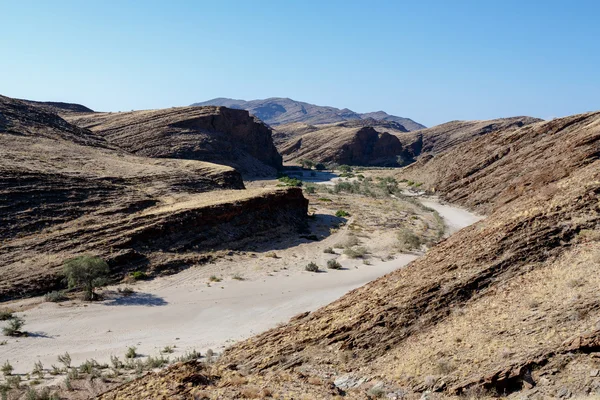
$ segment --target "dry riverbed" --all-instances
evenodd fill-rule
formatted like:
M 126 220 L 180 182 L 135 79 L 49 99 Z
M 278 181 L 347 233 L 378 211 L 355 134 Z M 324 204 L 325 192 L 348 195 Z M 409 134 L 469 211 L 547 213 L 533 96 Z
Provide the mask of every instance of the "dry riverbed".
M 75 300 L 59 303 L 44 302 L 40 299 L 31 299 L 2 305 L 11 308 L 27 321 L 24 329 L 30 333 L 30 337 L 1 339 L 7 342 L 0 347 L 0 363 L 8 360 L 14 368 L 14 374 L 29 374 L 38 360 L 47 371 L 52 364 L 58 365 L 57 356 L 68 352 L 75 366 L 92 359 L 109 364 L 112 355 L 124 361 L 128 347 L 135 347 L 139 359 L 149 356 L 157 357 L 166 348 L 170 350 L 162 355 L 172 360 L 195 349 L 203 354 L 210 350 L 217 354 L 228 345 L 285 322 L 298 313 L 314 310 L 333 301 L 349 291 L 405 265 L 419 256 L 426 246 L 403 253 L 397 242 L 397 229 L 408 229 L 426 238 L 423 243 L 440 239 L 440 221 L 448 234 L 477 221 L 480 217 L 450 205 L 443 205 L 435 200 L 380 198 L 353 193 L 332 192 L 329 186 L 306 194 L 310 201 L 312 238 L 299 241 L 281 237 L 268 245 L 245 251 L 230 252 L 213 263 L 189 268 L 175 275 L 129 284 L 111 286 L 101 290 L 106 300 L 95 303 L 85 303 Z M 343 267 L 338 270 L 326 268 L 327 260 L 336 259 Z M 55 377 L 45 373 L 46 384 L 61 382 L 65 375 Z M 309 272 L 304 269 L 309 262 L 319 265 L 320 273 Z M 250 182 L 251 187 L 274 185 L 278 182 Z M 135 292 L 127 297 L 118 292 L 127 286 Z M 344 217 L 334 216 L 340 209 L 349 213 Z M 320 181 L 329 184 L 331 177 Z M 364 253 L 357 257 L 351 251 Z

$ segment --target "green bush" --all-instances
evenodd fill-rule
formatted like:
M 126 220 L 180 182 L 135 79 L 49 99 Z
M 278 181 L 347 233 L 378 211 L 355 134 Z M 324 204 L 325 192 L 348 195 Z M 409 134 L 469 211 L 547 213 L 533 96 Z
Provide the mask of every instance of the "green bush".
M 291 178 L 288 176 L 283 176 L 277 179 L 286 186 L 297 187 L 301 187 L 303 183 L 302 182 L 302 181 L 296 178 Z
M 20 330 L 24 326 L 25 322 L 22 318 L 18 317 L 12 317 L 14 318 L 10 319 L 8 325 L 4 327 L 3 328 L 2 330 L 4 335 L 9 336 L 22 336 L 26 334 Z
M 316 185 L 312 184 L 306 184 L 304 187 L 304 189 L 307 193 L 312 194 L 316 193 L 317 190 Z
M 332 200 L 328 198 L 318 198 L 319 201 L 328 202 L 332 202 Z
M 90 301 L 97 299 L 94 289 L 106 283 L 107 277 L 110 272 L 108 264 L 104 260 L 99 257 L 87 255 L 83 255 L 66 261 L 64 265 L 64 273 L 67 279 L 68 284 L 70 288 L 82 286 L 84 290 L 84 299 Z
M 333 259 L 331 259 L 327 261 L 327 267 L 330 269 L 334 269 L 338 270 L 342 268 L 342 265 L 337 261 Z
M 133 271 L 135 272 L 131 273 L 131 277 L 136 280 L 144 280 L 148 278 L 148 276 L 145 272 L 141 271 Z
M 129 347 L 125 355 L 125 358 L 130 359 L 136 358 L 138 355 L 136 352 L 137 348 L 134 346 L 130 346 L 132 347 Z
M 306 264 L 305 270 L 311 272 L 318 272 L 319 270 L 319 268 L 317 264 L 313 262 L 310 262 L 307 266 Z
M 65 367 L 66 368 L 70 368 L 71 364 L 71 357 L 69 353 L 67 352 L 66 351 L 63 355 L 59 355 L 57 358 L 60 363 L 62 363 Z
M 321 171 L 326 169 L 326 166 L 322 163 L 318 163 L 315 165 L 315 169 Z
M 2 366 L 0 369 L 2 372 L 4 376 L 9 376 L 11 375 L 13 370 L 13 366 L 10 364 L 8 360 L 2 365 Z
M 337 210 L 335 214 L 336 217 L 349 217 L 350 215 L 351 214 L 344 210 Z

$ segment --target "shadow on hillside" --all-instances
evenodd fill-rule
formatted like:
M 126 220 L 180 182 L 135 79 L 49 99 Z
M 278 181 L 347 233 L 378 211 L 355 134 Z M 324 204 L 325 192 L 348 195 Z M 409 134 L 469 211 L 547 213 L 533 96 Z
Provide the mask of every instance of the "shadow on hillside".
M 54 337 L 47 334 L 48 333 L 42 332 L 27 332 L 27 337 L 42 338 L 53 339 Z
M 117 297 L 104 302 L 103 304 L 107 306 L 152 306 L 150 307 L 159 306 L 164 306 L 169 303 L 162 298 L 149 293 L 138 293 L 136 292 L 130 295 Z

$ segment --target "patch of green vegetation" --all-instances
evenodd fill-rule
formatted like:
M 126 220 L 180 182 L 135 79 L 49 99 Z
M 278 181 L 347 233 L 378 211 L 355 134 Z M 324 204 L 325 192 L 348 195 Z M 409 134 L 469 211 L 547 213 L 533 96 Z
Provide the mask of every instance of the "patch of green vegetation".
M 307 193 L 312 194 L 316 193 L 317 189 L 316 185 L 311 183 L 307 183 L 309 184 L 304 185 L 304 189 Z
M 400 250 L 404 251 L 408 251 L 420 248 L 422 243 L 421 238 L 413 233 L 413 232 L 406 228 L 402 228 L 402 229 L 398 231 L 397 236 L 399 242 L 399 246 Z
M 144 280 L 148 278 L 148 276 L 145 272 L 141 271 L 135 271 L 130 274 L 130 276 L 135 280 Z
M 322 197 L 323 198 L 318 198 L 319 201 L 328 202 L 332 202 L 332 200 L 328 198 Z
M 68 283 L 69 288 L 82 287 L 84 291 L 84 300 L 92 301 L 97 298 L 94 289 L 105 284 L 107 280 L 107 277 L 110 272 L 108 264 L 102 258 L 88 255 L 84 255 L 70 259 L 65 262 L 63 270 Z
M 49 302 L 60 302 L 64 301 L 68 299 L 62 291 L 53 291 L 44 295 L 44 301 Z
M 337 270 L 342 269 L 342 266 L 337 260 L 331 259 L 327 261 L 327 266 L 329 269 L 333 269 Z
M 343 255 L 344 254 L 350 258 L 360 258 L 367 254 L 368 252 L 366 248 L 361 246 L 362 247 L 358 247 L 350 248 L 352 247 L 347 248 L 343 251 Z
M 5 310 L 1 310 L 3 311 L 0 311 L 0 321 L 5 321 L 9 320 L 13 318 L 13 314 L 12 311 Z
M 19 317 L 14 317 L 10 319 L 7 326 L 3 327 L 2 331 L 4 335 L 9 336 L 15 337 L 22 336 L 26 336 L 26 332 L 21 331 L 21 330 L 25 323 L 24 319 Z
M 285 175 L 278 178 L 278 179 L 284 186 L 297 187 L 302 187 L 303 183 L 302 181 L 296 178 L 290 178 L 289 176 Z
M 214 275 L 212 275 L 209 277 L 209 281 L 212 282 L 221 282 L 222 280 L 221 278 Z
M 125 353 L 125 358 L 129 359 L 133 359 L 137 357 L 138 355 L 136 351 L 138 349 L 134 346 L 132 346 L 128 348 L 126 354 Z
M 351 214 L 344 210 L 339 209 L 341 210 L 336 211 L 335 216 L 338 217 L 349 217 L 350 215 Z

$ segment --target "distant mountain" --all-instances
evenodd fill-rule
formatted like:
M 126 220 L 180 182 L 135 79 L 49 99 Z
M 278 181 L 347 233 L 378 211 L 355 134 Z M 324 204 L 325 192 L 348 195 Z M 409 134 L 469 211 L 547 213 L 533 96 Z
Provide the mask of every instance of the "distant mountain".
M 325 106 L 319 106 L 286 98 L 270 98 L 262 100 L 255 100 L 249 101 L 224 98 L 216 98 L 208 101 L 191 104 L 194 106 L 223 106 L 231 108 L 243 109 L 247 110 L 267 124 L 274 126 L 300 122 L 313 125 L 320 124 L 328 124 L 353 120 L 358 120 L 370 118 L 377 120 L 382 120 L 396 122 L 402 125 L 409 131 L 426 128 L 425 126 L 407 118 L 390 115 L 382 111 L 360 114 L 346 108 L 342 109 Z

